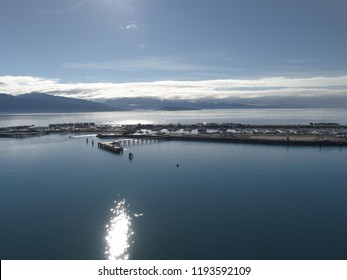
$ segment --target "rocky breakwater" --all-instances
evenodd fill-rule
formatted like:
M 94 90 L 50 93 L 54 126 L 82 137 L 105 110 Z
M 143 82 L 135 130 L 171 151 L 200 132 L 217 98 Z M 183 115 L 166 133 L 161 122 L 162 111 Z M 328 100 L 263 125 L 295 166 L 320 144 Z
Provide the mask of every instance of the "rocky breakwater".
M 164 137 L 168 140 L 203 141 L 228 142 L 250 143 L 271 144 L 300 145 L 347 146 L 347 126 L 342 126 L 336 123 L 312 123 L 308 125 L 256 125 L 225 123 L 220 124 L 214 123 L 199 123 L 201 124 L 183 125 L 179 124 L 159 125 L 136 125 L 128 126 L 124 134 L 128 137 L 136 137 L 140 138 L 153 137 Z

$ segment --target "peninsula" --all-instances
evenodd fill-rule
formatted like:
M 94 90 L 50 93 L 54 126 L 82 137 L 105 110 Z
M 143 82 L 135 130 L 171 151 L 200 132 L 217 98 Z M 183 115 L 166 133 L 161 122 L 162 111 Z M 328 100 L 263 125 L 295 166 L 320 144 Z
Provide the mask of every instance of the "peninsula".
M 62 124 L 51 124 L 48 126 L 39 127 L 32 125 L 26 126 L 6 127 L 0 128 L 0 137 L 24 138 L 26 137 L 39 136 L 56 133 L 72 134 L 71 138 L 76 134 L 90 133 L 94 134 L 99 138 L 117 139 L 132 138 L 151 138 L 159 138 L 167 140 L 197 141 L 229 142 L 240 143 L 274 144 L 289 145 L 308 145 L 331 146 L 347 146 L 347 126 L 336 123 L 312 123 L 305 125 L 256 125 L 232 123 L 201 123 L 185 125 L 181 124 L 152 124 L 106 125 L 101 125 L 93 123 L 64 123 Z

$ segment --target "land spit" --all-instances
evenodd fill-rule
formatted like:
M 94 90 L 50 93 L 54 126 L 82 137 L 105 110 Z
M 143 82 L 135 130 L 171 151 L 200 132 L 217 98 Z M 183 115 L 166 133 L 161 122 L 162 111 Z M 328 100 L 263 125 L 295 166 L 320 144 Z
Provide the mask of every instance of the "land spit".
M 240 143 L 280 144 L 285 145 L 309 145 L 332 146 L 347 146 L 347 126 L 336 124 L 338 123 L 311 123 L 307 125 L 257 125 L 226 123 L 201 123 L 188 125 L 174 124 L 147 124 L 125 125 L 114 126 L 110 125 L 97 125 L 94 123 L 71 123 L 67 124 L 52 124 L 47 127 L 25 126 L 10 127 L 0 128 L 0 137 L 7 137 L 20 138 L 45 135 L 55 133 L 70 133 L 77 134 L 92 133 L 101 138 L 115 138 L 160 139 L 171 140 L 194 141 L 231 142 Z

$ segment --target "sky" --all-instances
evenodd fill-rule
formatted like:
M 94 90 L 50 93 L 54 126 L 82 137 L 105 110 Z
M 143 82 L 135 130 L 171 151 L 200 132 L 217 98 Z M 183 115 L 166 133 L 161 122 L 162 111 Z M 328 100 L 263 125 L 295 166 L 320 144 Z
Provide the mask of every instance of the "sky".
M 119 97 L 145 97 L 193 99 L 223 98 L 251 103 L 284 103 L 293 105 L 312 104 L 316 106 L 347 106 L 347 1 L 341 0 L 120 0 L 0 0 L 0 92 L 15 95 L 32 92 L 46 92 L 51 94 L 99 101 Z

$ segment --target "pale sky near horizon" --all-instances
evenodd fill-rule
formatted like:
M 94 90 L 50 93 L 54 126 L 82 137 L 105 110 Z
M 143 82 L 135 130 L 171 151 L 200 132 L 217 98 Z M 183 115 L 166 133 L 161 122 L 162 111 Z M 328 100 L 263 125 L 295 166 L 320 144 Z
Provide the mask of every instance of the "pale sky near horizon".
M 261 97 L 272 98 L 302 97 L 307 98 L 331 98 L 347 99 L 347 0 L 341 0 L 133 0 L 0 0 L 0 11 L 1 41 L 0 46 L 0 92 L 14 94 L 36 91 L 81 98 L 96 99 L 129 96 L 150 96 L 164 98 L 208 98 L 215 97 L 237 99 Z

